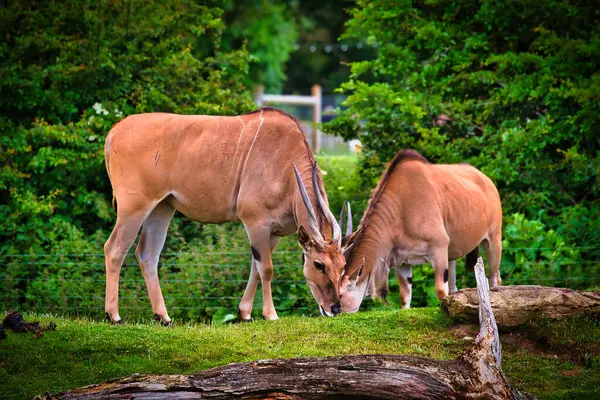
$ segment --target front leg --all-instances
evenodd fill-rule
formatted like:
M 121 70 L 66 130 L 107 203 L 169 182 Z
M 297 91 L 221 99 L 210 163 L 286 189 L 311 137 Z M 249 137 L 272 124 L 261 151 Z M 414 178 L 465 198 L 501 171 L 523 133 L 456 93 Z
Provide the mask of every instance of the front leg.
M 262 284 L 263 302 L 263 317 L 268 320 L 277 320 L 278 318 L 272 299 L 271 282 L 273 274 L 273 268 L 271 256 L 272 251 L 278 243 L 278 238 L 272 237 L 269 229 L 262 226 L 246 226 L 250 242 L 252 254 L 252 266 L 250 278 L 243 297 L 239 306 L 240 318 L 244 320 L 251 320 L 251 315 L 252 305 L 257 287 L 259 277 Z
M 401 264 L 394 268 L 397 278 L 399 282 L 401 303 L 403 309 L 409 309 L 411 301 L 412 295 L 412 265 L 408 264 Z
M 238 312 L 239 318 L 243 321 L 251 321 L 252 319 L 251 315 L 252 313 L 254 299 L 259 280 L 259 275 L 257 269 L 256 261 L 253 256 L 251 263 L 251 269 L 249 278 L 243 297 L 239 304 L 238 308 Z

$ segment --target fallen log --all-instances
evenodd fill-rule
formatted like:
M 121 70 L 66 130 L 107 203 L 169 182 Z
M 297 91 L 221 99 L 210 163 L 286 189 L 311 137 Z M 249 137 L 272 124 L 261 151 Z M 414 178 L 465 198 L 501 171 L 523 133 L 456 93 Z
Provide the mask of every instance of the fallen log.
M 55 396 L 48 394 L 37 397 L 44 399 L 120 399 L 124 398 L 153 399 L 323 399 L 343 398 L 366 399 L 528 399 L 533 397 L 513 389 L 508 383 L 501 369 L 501 351 L 497 328 L 489 301 L 489 290 L 483 267 L 483 262 L 480 257 L 475 268 L 481 302 L 480 313 L 481 329 L 471 349 L 454 361 L 439 361 L 416 357 L 385 355 L 369 355 L 269 360 L 227 365 L 191 375 L 134 375 L 69 391 Z
M 490 297 L 492 309 L 499 328 L 511 328 L 541 317 L 552 319 L 585 315 L 600 314 L 600 292 L 584 292 L 561 288 L 537 286 L 503 286 L 490 289 Z M 442 302 L 442 309 L 450 316 L 459 320 L 470 322 L 476 322 L 478 317 L 479 303 L 479 297 L 477 289 L 463 289 L 446 297 Z

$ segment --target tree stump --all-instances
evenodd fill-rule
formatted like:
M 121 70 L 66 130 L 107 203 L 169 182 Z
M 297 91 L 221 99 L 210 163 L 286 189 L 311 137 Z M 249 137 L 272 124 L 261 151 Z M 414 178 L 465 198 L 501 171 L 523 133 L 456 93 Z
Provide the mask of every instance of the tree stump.
M 269 360 L 227 365 L 190 375 L 145 375 L 137 374 L 73 390 L 53 396 L 49 394 L 37 397 L 44 399 L 121 399 L 125 398 L 148 399 L 327 399 L 341 398 L 362 399 L 529 399 L 533 397 L 513 389 L 508 383 L 500 367 L 501 359 L 501 349 L 496 325 L 489 300 L 489 290 L 483 267 L 483 262 L 480 257 L 475 268 L 479 293 L 482 299 L 479 309 L 481 328 L 472 348 L 455 361 L 439 361 L 416 357 L 385 355 L 369 355 Z
M 499 328 L 511 328 L 525 323 L 533 319 L 542 317 L 547 318 L 558 318 L 571 317 L 583 315 L 600 314 L 600 292 L 584 292 L 560 288 L 537 286 L 503 286 L 490 289 L 491 306 Z M 449 316 L 463 321 L 476 322 L 478 317 L 479 303 L 479 296 L 476 289 L 463 289 L 446 297 L 442 302 L 442 308 Z

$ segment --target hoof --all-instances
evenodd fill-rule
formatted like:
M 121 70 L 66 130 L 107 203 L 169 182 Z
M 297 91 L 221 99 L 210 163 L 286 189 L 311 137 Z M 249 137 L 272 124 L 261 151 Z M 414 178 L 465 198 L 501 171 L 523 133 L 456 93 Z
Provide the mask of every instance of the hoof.
M 237 318 L 231 320 L 230 323 L 243 323 L 252 322 L 253 320 L 253 318 L 252 317 L 248 318 L 242 318 L 240 309 L 238 308 L 237 314 Z
M 247 317 L 249 318 L 244 318 L 242 317 L 242 313 L 240 309 L 238 307 L 237 313 L 237 317 L 235 320 L 235 322 L 252 322 L 253 320 L 251 316 Z
M 154 314 L 154 320 L 156 321 L 160 321 L 160 324 L 165 327 L 173 325 L 173 324 L 172 320 L 165 322 L 158 314 Z
M 263 314 L 263 319 L 269 321 L 274 321 L 279 320 L 278 316 L 277 315 L 269 317 L 268 317 Z
M 108 313 L 105 313 L 105 318 L 109 321 L 111 325 L 122 325 L 124 320 L 120 319 L 116 321 L 115 321 L 111 319 Z

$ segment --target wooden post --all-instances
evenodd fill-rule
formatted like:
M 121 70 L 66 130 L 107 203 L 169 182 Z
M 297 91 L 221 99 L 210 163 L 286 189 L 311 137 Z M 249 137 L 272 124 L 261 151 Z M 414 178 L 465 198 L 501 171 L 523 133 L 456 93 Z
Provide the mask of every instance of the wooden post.
M 312 130 L 311 145 L 312 151 L 317 154 L 320 149 L 321 139 L 321 131 L 317 128 L 321 121 L 322 91 L 320 85 L 313 85 L 311 89 L 311 96 L 301 95 L 290 95 L 264 94 L 264 85 L 257 85 L 254 89 L 254 100 L 257 106 L 261 107 L 265 104 L 287 104 L 311 106 L 313 107 L 313 122 L 314 126 Z
M 254 100 L 257 106 L 260 107 L 263 105 L 264 87 L 263 85 L 257 85 L 254 90 Z
M 311 89 L 311 96 L 315 98 L 315 102 L 313 105 L 313 122 L 315 125 L 312 130 L 312 150 L 315 154 L 319 152 L 320 148 L 321 137 L 321 133 L 318 126 L 321 122 L 321 114 L 322 90 L 320 85 L 313 85 Z

